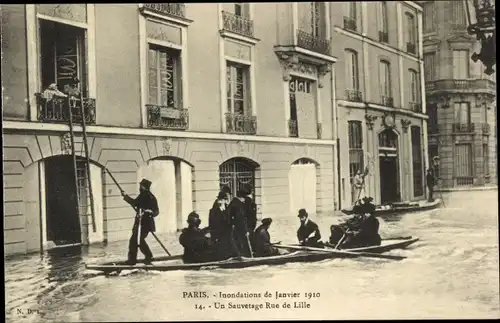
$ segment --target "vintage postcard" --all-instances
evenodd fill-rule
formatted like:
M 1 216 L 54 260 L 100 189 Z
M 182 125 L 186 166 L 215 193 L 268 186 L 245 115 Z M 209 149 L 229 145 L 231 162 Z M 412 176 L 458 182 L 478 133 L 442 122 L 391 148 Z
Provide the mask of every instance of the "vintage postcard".
M 498 211 L 495 2 L 491 0 L 456 0 L 448 1 L 366 1 L 235 3 L 117 3 L 1 4 L 1 52 L 5 300 L 6 322 L 89 322 L 433 319 L 500 318 Z

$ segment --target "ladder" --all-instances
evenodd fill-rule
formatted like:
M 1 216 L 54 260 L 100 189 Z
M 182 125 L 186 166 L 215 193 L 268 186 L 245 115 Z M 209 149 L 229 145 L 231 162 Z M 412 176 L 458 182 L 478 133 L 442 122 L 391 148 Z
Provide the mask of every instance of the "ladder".
M 86 129 L 86 117 L 82 90 L 80 90 L 78 96 L 70 95 L 68 97 L 69 120 L 69 124 L 71 143 L 71 150 L 73 161 L 73 165 L 76 188 L 77 200 L 77 214 L 81 215 L 86 213 L 88 209 L 88 202 L 90 202 L 90 208 L 92 225 L 92 229 L 94 233 L 96 232 L 95 213 L 92 185 L 90 175 L 90 161 Z M 83 147 L 85 154 L 85 160 L 77 160 L 75 143 L 74 128 L 74 121 L 79 121 L 82 128 L 83 138 Z M 77 108 L 78 100 L 80 107 L 80 116 L 77 117 L 73 115 L 73 109 Z M 81 200 L 82 195 L 85 195 L 85 201 Z M 76 83 L 80 83 L 77 79 Z

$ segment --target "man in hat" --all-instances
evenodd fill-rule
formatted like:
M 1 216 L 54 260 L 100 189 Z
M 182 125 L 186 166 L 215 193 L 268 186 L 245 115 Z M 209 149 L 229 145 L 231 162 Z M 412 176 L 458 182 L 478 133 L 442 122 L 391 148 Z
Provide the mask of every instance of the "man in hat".
M 252 188 L 249 184 L 245 184 L 242 189 L 245 196 L 245 205 L 246 213 L 245 211 L 246 216 L 246 220 L 248 227 L 248 231 L 252 233 L 254 232 L 257 225 L 257 208 L 252 195 Z
M 245 203 L 245 199 L 246 193 L 242 190 L 238 190 L 236 195 L 229 204 L 228 209 L 229 216 L 232 226 L 234 242 L 238 251 L 238 256 L 242 256 L 249 257 L 251 256 L 250 236 L 250 232 L 248 227 L 247 218 L 247 209 Z
M 145 257 L 144 264 L 151 264 L 153 257 L 152 253 L 145 239 L 149 233 L 155 231 L 155 224 L 154 217 L 158 216 L 159 210 L 157 200 L 150 189 L 152 183 L 148 179 L 143 179 L 140 183 L 139 188 L 140 194 L 134 199 L 129 196 L 123 191 L 120 191 L 125 201 L 136 209 L 136 215 L 129 244 L 128 260 L 127 263 L 133 265 L 137 262 L 137 248 L 139 248 Z M 138 246 L 138 242 L 138 233 L 139 235 L 140 242 Z M 139 223 L 140 225 L 140 233 L 139 230 Z
M 428 201 L 429 202 L 433 202 L 434 200 L 433 195 L 434 189 L 435 183 L 436 185 L 434 174 L 433 176 L 433 172 L 431 169 L 427 169 L 426 180 L 426 184 L 429 192 Z
M 265 218 L 261 220 L 262 224 L 255 230 L 253 239 L 254 243 L 255 251 L 255 256 L 260 257 L 264 257 L 271 256 L 279 254 L 278 249 L 273 247 L 270 240 L 270 235 L 268 231 L 272 222 L 272 218 Z
M 219 194 L 223 193 L 222 194 L 226 195 L 225 199 L 227 200 L 227 205 L 231 199 L 231 189 L 226 185 L 224 185 L 221 189 L 220 193 Z M 219 198 L 217 198 L 214 202 L 212 208 L 217 207 L 219 204 Z
M 209 213 L 209 227 L 212 243 L 216 246 L 217 252 L 217 258 L 221 260 L 230 258 L 239 254 L 235 250 L 235 244 L 232 237 L 232 227 L 227 208 L 228 204 L 227 195 L 224 191 L 220 191 L 217 197 L 217 205 L 213 206 Z
M 301 224 L 297 231 L 297 235 L 300 245 L 304 246 L 315 247 L 323 247 L 323 244 L 320 242 L 321 236 L 318 225 L 309 219 L 307 211 L 304 209 L 299 209 L 298 216 L 300 220 Z
M 191 212 L 187 219 L 188 227 L 183 229 L 179 239 L 180 244 L 184 247 L 183 262 L 186 263 L 200 263 L 213 261 L 216 259 L 213 247 L 210 238 L 207 237 L 208 231 L 203 229 L 203 230 L 199 228 L 201 221 L 199 215 L 195 212 Z

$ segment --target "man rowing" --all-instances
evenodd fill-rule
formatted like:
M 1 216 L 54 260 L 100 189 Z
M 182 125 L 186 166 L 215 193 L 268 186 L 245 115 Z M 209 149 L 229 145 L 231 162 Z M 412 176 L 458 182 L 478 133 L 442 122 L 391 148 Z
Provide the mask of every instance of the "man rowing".
M 216 260 L 214 248 L 208 235 L 208 230 L 199 228 L 201 221 L 199 215 L 195 212 L 191 212 L 187 219 L 188 227 L 183 229 L 179 239 L 180 244 L 184 247 L 183 262 L 186 263 L 199 263 L 208 262 Z
M 259 257 L 263 257 L 272 256 L 279 254 L 278 249 L 274 247 L 271 243 L 270 235 L 268 231 L 272 222 L 272 218 L 265 218 L 261 220 L 262 224 L 255 230 L 254 235 L 254 240 L 255 256 Z
M 139 195 L 134 199 L 129 196 L 123 191 L 120 192 L 126 202 L 136 209 L 136 215 L 132 231 L 132 235 L 129 241 L 129 248 L 127 264 L 131 265 L 135 265 L 137 261 L 137 249 L 139 248 L 145 257 L 144 264 L 151 264 L 153 257 L 153 255 L 145 239 L 150 232 L 155 232 L 155 224 L 154 217 L 158 216 L 159 210 L 157 200 L 150 189 L 152 183 L 146 179 L 142 179 L 139 186 Z
M 297 237 L 299 242 L 301 246 L 316 247 L 323 247 L 323 244 L 320 242 L 321 236 L 318 225 L 309 219 L 307 211 L 304 209 L 299 209 L 298 216 L 300 220 L 301 224 L 297 232 Z

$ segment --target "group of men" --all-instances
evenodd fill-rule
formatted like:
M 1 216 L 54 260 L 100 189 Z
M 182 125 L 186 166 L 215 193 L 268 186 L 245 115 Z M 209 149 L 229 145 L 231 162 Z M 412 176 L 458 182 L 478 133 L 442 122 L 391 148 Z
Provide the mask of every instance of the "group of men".
M 179 241 L 184 248 L 183 261 L 187 263 L 198 263 L 225 260 L 230 258 L 253 257 L 262 257 L 278 255 L 279 251 L 271 242 L 269 229 L 272 222 L 272 218 L 265 218 L 261 220 L 261 225 L 257 227 L 257 209 L 252 197 L 252 186 L 244 185 L 232 199 L 229 187 L 223 187 L 219 193 L 209 213 L 209 222 L 207 227 L 200 228 L 201 220 L 199 215 L 195 212 L 191 212 L 187 218 L 188 226 L 182 230 Z M 326 246 L 345 249 L 362 247 L 372 245 L 380 245 L 381 241 L 378 231 L 379 223 L 374 214 L 375 208 L 372 198 L 365 197 L 354 206 L 353 210 L 356 215 L 343 223 L 330 226 L 331 234 L 328 242 L 323 243 L 318 225 L 309 219 L 309 215 L 305 209 L 299 209 L 298 214 L 300 225 L 297 231 L 297 238 L 301 246 L 316 247 L 322 248 Z M 148 234 L 155 231 L 155 224 L 154 219 L 159 213 L 157 200 L 150 190 L 151 182 L 145 179 L 140 182 L 140 194 L 134 199 L 122 192 L 125 201 L 131 205 L 137 212 L 129 244 L 128 264 L 136 264 L 138 247 L 145 256 L 144 264 L 150 264 L 153 259 L 152 253 L 145 240 Z

